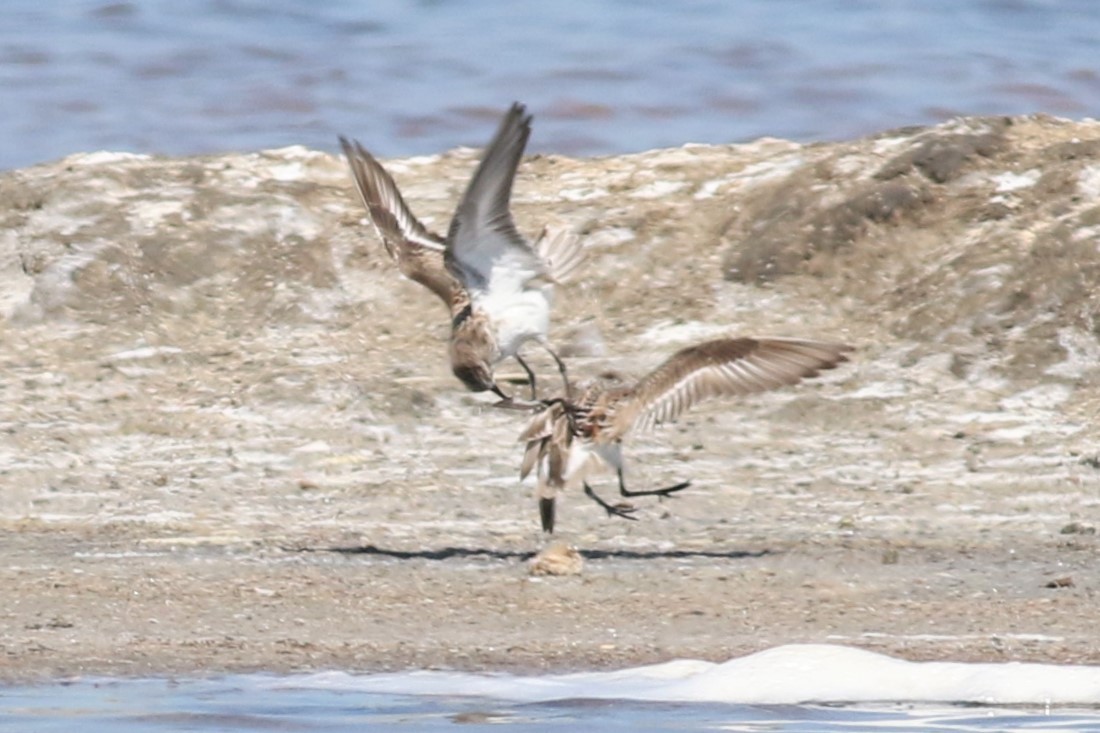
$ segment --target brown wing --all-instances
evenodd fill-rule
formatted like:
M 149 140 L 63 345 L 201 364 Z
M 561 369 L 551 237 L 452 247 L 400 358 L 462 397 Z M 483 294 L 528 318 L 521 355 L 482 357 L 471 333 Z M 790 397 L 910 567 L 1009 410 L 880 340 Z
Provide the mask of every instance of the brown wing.
M 526 478 L 540 459 L 543 443 L 553 434 L 555 417 L 561 412 L 560 406 L 555 404 L 545 408 L 530 419 L 520 434 L 519 441 L 526 443 L 525 453 L 521 466 L 520 480 Z
M 520 434 L 519 441 L 526 443 L 525 453 L 521 466 L 520 480 L 526 478 L 542 456 L 548 441 L 559 432 L 558 424 L 564 414 L 561 404 L 552 404 L 533 416 Z
M 523 458 L 521 463 L 520 478 L 521 481 L 527 477 L 535 467 L 541 457 L 544 443 L 544 440 L 533 440 L 526 445 Z
M 405 202 L 394 180 L 375 158 L 358 143 L 339 137 L 340 142 L 352 173 L 354 182 L 372 222 L 387 251 L 396 262 L 404 275 L 430 289 L 450 307 L 458 284 L 445 267 L 443 254 L 444 246 L 442 237 L 426 228 L 412 213 Z
M 547 453 L 547 471 L 546 482 L 552 487 L 560 487 L 564 485 L 565 476 L 574 437 L 573 430 L 567 417 L 562 410 L 554 422 L 552 436 L 544 441 Z
M 728 338 L 702 343 L 679 351 L 639 382 L 630 395 L 624 398 L 617 407 L 612 427 L 613 437 L 620 437 L 633 428 L 646 429 L 674 419 L 700 401 L 713 397 L 745 395 L 794 384 L 847 360 L 846 354 L 852 347 L 842 344 L 806 340 L 780 339 Z

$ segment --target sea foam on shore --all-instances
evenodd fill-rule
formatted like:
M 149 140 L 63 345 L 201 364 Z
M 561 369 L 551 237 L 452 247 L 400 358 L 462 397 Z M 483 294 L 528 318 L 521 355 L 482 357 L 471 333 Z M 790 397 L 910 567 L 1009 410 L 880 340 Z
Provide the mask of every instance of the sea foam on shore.
M 794 704 L 812 702 L 882 702 L 961 703 L 992 705 L 1100 705 L 1100 667 L 1018 663 L 911 662 L 855 648 L 836 645 L 810 644 L 781 646 L 722 663 L 682 660 L 610 672 L 592 672 L 532 677 L 433 671 L 372 675 L 353 675 L 341 672 L 328 672 L 282 680 L 277 684 L 393 694 L 480 696 L 512 701 L 535 702 L 581 698 L 679 702 L 704 702 L 750 704 Z

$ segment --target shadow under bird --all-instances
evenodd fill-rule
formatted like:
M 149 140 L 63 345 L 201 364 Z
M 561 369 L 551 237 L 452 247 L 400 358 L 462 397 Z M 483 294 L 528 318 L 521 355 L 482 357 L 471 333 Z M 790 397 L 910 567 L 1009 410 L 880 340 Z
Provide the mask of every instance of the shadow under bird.
M 567 386 L 566 366 L 551 347 L 547 337 L 553 285 L 567 281 L 582 261 L 580 240 L 570 232 L 544 230 L 534 245 L 517 232 L 510 210 L 511 193 L 516 172 L 531 131 L 531 117 L 518 102 L 507 111 L 486 150 L 455 211 L 445 238 L 426 228 L 410 211 L 392 177 L 360 143 L 339 138 L 355 183 L 375 229 L 402 273 L 435 293 L 449 307 L 452 327 L 448 350 L 452 371 L 470 391 L 492 391 L 507 403 L 513 400 L 495 383 L 494 366 L 508 357 L 514 357 L 528 375 L 532 399 L 537 399 L 536 376 L 518 352 L 522 344 L 534 340 L 543 346 L 553 358 Z
M 545 400 L 546 407 L 530 419 L 519 439 L 527 444 L 521 468 L 521 480 L 537 468 L 539 512 L 543 531 L 553 533 L 555 522 L 555 501 L 559 491 L 579 487 L 610 515 L 632 519 L 633 505 L 611 504 L 598 496 L 588 484 L 589 474 L 608 467 L 616 471 L 620 494 L 626 498 L 641 496 L 669 496 L 690 486 L 689 481 L 658 489 L 631 491 L 625 487 L 621 441 L 632 431 L 646 430 L 674 419 L 700 401 L 712 398 L 752 394 L 794 384 L 844 362 L 851 347 L 843 344 L 810 340 L 741 337 L 712 340 L 680 350 L 640 380 L 632 383 L 611 372 L 571 388 L 571 397 Z

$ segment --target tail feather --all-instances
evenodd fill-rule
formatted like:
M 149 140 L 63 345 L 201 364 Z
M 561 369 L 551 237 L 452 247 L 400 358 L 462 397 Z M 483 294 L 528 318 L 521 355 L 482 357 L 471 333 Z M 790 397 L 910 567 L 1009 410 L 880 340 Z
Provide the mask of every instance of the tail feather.
M 521 464 L 520 475 L 520 481 L 524 480 L 536 466 L 541 456 L 543 441 L 539 440 L 532 440 L 527 443 Z

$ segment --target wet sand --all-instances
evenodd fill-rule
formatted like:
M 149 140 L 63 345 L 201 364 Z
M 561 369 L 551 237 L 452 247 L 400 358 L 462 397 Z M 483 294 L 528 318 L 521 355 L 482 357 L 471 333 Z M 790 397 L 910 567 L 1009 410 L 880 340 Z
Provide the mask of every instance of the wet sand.
M 206 675 L 226 671 L 381 670 L 419 668 L 558 670 L 619 667 L 685 657 L 719 661 L 791 641 L 848 644 L 918 660 L 1097 662 L 1100 654 L 1094 630 L 1095 541 L 1061 537 L 1035 539 L 1014 531 L 1008 547 L 960 536 L 896 543 L 876 533 L 814 531 L 815 538 L 770 540 L 735 532 L 707 543 L 594 542 L 581 576 L 532 578 L 525 571 L 525 551 L 514 542 L 417 543 L 417 549 L 397 550 L 401 543 L 323 545 L 298 539 L 299 549 L 287 549 L 266 539 L 135 536 L 133 532 L 104 529 L 95 532 L 23 527 L 6 541 L 3 678 L 24 680 L 87 675 Z M 653 518 L 661 535 L 677 537 L 681 520 Z M 1074 587 L 1047 587 L 1062 577 L 1073 580 Z M 618 525 L 599 528 L 605 536 L 617 533 Z

